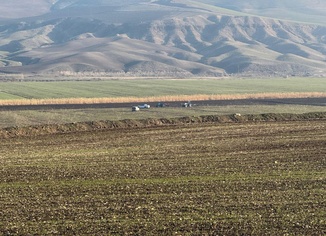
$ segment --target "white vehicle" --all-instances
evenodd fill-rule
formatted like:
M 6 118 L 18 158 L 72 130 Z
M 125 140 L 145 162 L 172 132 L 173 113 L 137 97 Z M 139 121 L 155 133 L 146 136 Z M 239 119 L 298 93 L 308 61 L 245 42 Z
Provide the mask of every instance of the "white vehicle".
M 184 103 L 183 102 L 182 107 L 192 107 L 192 105 L 190 101 L 188 102 Z
M 148 104 L 145 104 L 137 106 L 141 109 L 149 109 L 150 107 L 150 105 Z
M 138 106 L 133 106 L 132 109 L 133 112 L 139 111 L 140 110 Z

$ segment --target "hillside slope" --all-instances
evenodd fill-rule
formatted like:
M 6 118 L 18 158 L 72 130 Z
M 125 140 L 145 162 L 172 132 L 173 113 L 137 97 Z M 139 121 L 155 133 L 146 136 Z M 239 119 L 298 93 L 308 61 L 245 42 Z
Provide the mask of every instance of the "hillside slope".
M 316 0 L 306 1 L 308 0 L 275 0 L 271 1 L 265 0 L 246 0 L 242 1 L 238 0 L 233 1 L 225 0 L 199 0 L 198 2 L 214 5 L 240 12 L 245 13 L 252 15 L 268 17 L 286 20 L 318 24 L 326 25 L 326 1 Z
M 283 12 L 289 12 L 291 0 L 277 1 L 271 6 L 253 1 L 234 2 L 205 0 L 195 1 L 164 0 L 156 1 L 140 0 L 114 1 L 98 0 L 94 1 L 84 0 L 69 0 L 47 1 L 43 0 L 43 6 L 47 6 L 45 14 L 28 18 L 8 21 L 0 26 L 0 72 L 9 73 L 58 73 L 69 74 L 80 73 L 131 76 L 220 76 L 228 74 L 240 73 L 248 75 L 270 75 L 274 76 L 322 74 L 326 73 L 326 26 L 319 24 L 313 24 L 308 20 L 304 23 L 254 16 L 255 12 L 262 8 L 261 15 L 276 9 L 283 9 Z M 314 1 L 304 14 L 295 14 L 303 19 L 307 13 L 316 12 L 314 20 L 319 19 L 318 12 L 324 12 L 325 6 L 321 1 Z M 296 7 L 303 7 L 303 1 L 299 1 Z

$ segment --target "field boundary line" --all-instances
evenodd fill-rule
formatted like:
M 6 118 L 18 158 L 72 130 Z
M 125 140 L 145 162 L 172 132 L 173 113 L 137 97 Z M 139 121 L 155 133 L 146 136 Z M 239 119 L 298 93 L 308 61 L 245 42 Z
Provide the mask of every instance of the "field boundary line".
M 35 136 L 53 134 L 74 133 L 104 130 L 123 129 L 133 129 L 157 127 L 182 125 L 195 124 L 214 123 L 218 124 L 227 123 L 273 122 L 300 121 L 326 121 L 326 112 L 313 112 L 311 113 L 298 114 L 288 113 L 277 114 L 275 113 L 270 113 L 255 115 L 243 115 L 239 114 L 221 115 L 207 115 L 194 117 L 190 116 L 186 117 L 168 118 L 158 118 L 136 119 L 130 119 L 114 121 L 108 120 L 83 122 L 79 122 L 62 124 L 50 124 L 38 125 L 23 127 L 9 127 L 0 129 L 0 138 L 10 138 L 24 136 Z

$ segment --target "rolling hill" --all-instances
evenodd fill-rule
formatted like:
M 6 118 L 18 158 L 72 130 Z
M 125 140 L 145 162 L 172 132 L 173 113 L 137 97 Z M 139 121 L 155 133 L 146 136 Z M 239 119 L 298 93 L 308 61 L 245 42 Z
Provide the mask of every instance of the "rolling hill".
M 128 0 L 124 1 L 110 0 L 36 0 L 31 3 L 18 4 L 18 0 L 14 0 L 0 6 L 0 73 L 45 74 L 73 74 L 128 76 L 174 76 L 178 77 L 203 76 L 222 76 L 230 74 L 239 74 L 251 76 L 322 75 L 326 73 L 326 2 L 316 0 L 308 3 L 302 0 L 278 0 L 274 2 L 253 0 L 240 1 L 210 0 L 189 1 L 185 0 Z M 25 4 L 29 4 L 31 11 L 22 13 Z M 7 11 L 12 8 L 16 11 Z

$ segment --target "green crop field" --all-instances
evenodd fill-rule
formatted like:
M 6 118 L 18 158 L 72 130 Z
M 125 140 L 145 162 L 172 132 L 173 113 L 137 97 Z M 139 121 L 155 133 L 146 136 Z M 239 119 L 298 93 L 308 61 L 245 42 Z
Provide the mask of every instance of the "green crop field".
M 161 79 L 108 80 L 102 81 L 54 81 L 4 82 L 0 83 L 0 104 L 10 103 L 18 105 L 27 103 L 82 103 L 115 102 L 111 99 L 119 99 L 123 102 L 133 102 L 137 104 L 141 102 L 158 101 L 165 98 L 173 100 L 189 100 L 185 96 L 190 96 L 190 100 L 201 99 L 206 95 L 206 99 L 233 99 L 259 96 L 274 96 L 287 98 L 305 96 L 326 96 L 326 84 L 324 78 L 280 78 L 276 79 L 186 79 L 173 80 Z M 245 114 L 274 113 L 292 113 L 325 112 L 325 106 L 286 105 L 258 106 L 250 106 L 194 107 L 188 110 L 177 108 L 152 109 L 138 113 L 131 113 L 130 108 L 112 109 L 44 110 L 0 111 L 0 128 L 12 126 L 23 126 L 56 123 L 64 123 L 90 121 L 153 118 L 189 116 L 224 114 L 240 113 Z M 105 100 L 97 100 L 103 98 Z
M 204 124 L 183 124 L 158 127 L 113 129 L 84 132 L 1 139 L 0 170 L 0 194 L 1 200 L 0 235 L 326 235 L 326 199 L 326 120 L 307 120 L 306 121 L 262 122 L 253 122 L 221 124 L 208 123 Z
M 40 99 L 63 98 L 90 98 L 113 97 L 147 97 L 185 95 L 208 94 L 206 95 L 217 94 L 226 95 L 265 93 L 298 93 L 307 92 L 305 93 L 319 92 L 324 93 L 326 90 L 326 85 L 325 78 L 290 78 L 286 79 L 281 78 L 277 79 L 223 79 L 219 80 L 209 79 L 177 80 L 157 79 L 147 80 L 143 79 L 131 80 L 117 80 L 95 81 L 58 81 L 46 82 L 42 81 L 36 82 L 6 82 L 0 83 L 0 100 L 15 99 Z

